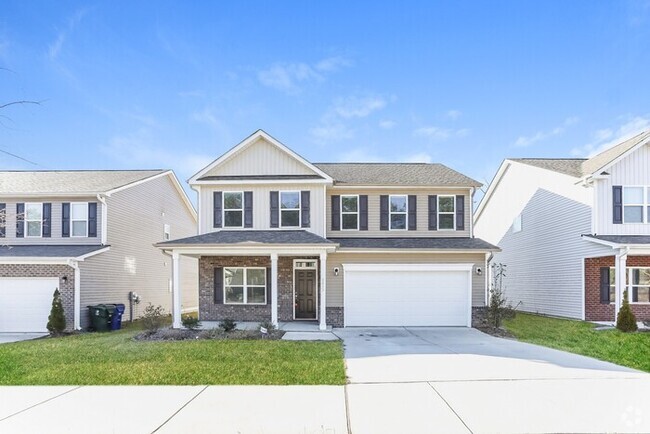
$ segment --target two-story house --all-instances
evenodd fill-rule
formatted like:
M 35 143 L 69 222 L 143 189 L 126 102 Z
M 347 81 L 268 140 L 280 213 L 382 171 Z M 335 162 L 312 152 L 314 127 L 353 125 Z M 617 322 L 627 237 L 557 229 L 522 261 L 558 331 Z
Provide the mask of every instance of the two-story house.
M 486 301 L 486 258 L 496 247 L 472 236 L 472 196 L 480 183 L 440 164 L 311 163 L 261 130 L 256 132 L 193 176 L 188 182 L 198 193 L 199 235 L 160 243 L 159 247 L 172 256 L 174 271 L 174 326 L 179 327 L 182 290 L 178 283 L 184 272 L 180 259 L 187 256 L 198 259 L 199 279 L 199 316 L 202 321 L 215 321 L 229 318 L 239 321 L 262 322 L 314 321 L 323 329 L 331 326 L 471 326 L 472 307 L 484 306 Z
M 627 289 L 631 306 L 638 320 L 650 320 L 650 132 L 643 132 L 589 159 L 505 159 L 475 213 L 475 231 L 477 235 L 499 246 L 503 250 L 493 256 L 491 261 L 506 264 L 505 291 L 508 299 L 525 311 L 596 321 L 613 321 L 620 307 L 623 291 Z
M 147 303 L 164 306 L 169 312 L 171 305 L 171 258 L 162 256 L 154 244 L 163 240 L 195 234 L 197 225 L 196 212 L 173 172 L 161 170 L 136 170 L 128 171 L 0 171 L 0 327 L 0 332 L 44 332 L 46 328 L 54 290 L 58 288 L 61 292 L 68 329 L 85 328 L 89 322 L 87 305 L 101 303 L 124 303 L 127 307 L 125 319 L 133 315 L 137 317 Z M 186 258 L 187 271 L 182 282 L 186 294 L 180 304 L 186 309 L 197 309 L 196 291 L 197 277 L 193 259 Z M 129 292 L 135 292 L 142 302 L 130 311 Z

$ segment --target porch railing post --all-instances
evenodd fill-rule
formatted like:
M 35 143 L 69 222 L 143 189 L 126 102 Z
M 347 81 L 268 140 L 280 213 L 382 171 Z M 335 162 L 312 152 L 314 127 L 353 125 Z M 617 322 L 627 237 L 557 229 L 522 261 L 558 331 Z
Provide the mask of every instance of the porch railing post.
M 320 310 L 319 317 L 319 326 L 320 330 L 327 330 L 326 317 L 326 278 L 328 270 L 327 269 L 327 252 L 322 252 L 324 253 L 320 253 L 320 297 L 319 306 Z

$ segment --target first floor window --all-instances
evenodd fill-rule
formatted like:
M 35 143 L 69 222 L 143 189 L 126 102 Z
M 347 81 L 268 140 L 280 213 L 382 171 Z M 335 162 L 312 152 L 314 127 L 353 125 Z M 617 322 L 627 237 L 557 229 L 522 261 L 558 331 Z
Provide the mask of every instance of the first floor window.
M 87 237 L 88 221 L 88 203 L 71 203 L 70 207 L 71 217 L 70 221 L 71 227 L 71 235 L 74 237 Z
M 224 192 L 223 197 L 223 217 L 224 227 L 243 227 L 243 192 Z
M 625 283 L 624 287 L 628 292 L 628 299 L 630 303 L 650 303 L 650 268 L 633 268 L 627 267 L 625 275 Z M 615 267 L 610 267 L 610 302 L 614 303 L 616 298 L 615 281 L 616 283 L 615 271 Z
M 266 269 L 262 268 L 224 267 L 224 299 L 226 304 L 266 304 Z
M 390 227 L 391 230 L 407 230 L 407 212 L 408 208 L 406 195 L 390 195 L 389 198 L 389 205 Z
M 301 205 L 300 200 L 300 192 L 296 191 L 282 191 L 280 194 L 280 227 L 300 227 L 300 209 Z
M 445 230 L 451 230 L 455 229 L 455 196 L 452 195 L 448 196 L 438 195 L 438 229 Z
M 341 203 L 341 226 L 343 230 L 358 230 L 359 226 L 359 211 L 358 204 L 359 196 L 355 195 L 343 195 L 340 197 Z
M 42 237 L 42 213 L 43 203 L 25 203 L 25 232 L 26 236 L 31 237 Z

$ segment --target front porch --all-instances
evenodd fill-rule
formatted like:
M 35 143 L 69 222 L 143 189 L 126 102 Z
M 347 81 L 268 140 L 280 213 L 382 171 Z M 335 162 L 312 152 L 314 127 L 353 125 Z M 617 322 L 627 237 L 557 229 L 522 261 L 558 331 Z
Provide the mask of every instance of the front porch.
M 289 332 L 321 332 L 319 321 L 294 321 L 282 322 L 282 321 L 278 323 L 277 329 Z M 238 322 L 236 328 L 239 330 L 259 330 L 259 322 Z M 219 321 L 202 321 L 201 328 L 205 330 L 213 329 L 219 327 Z M 326 330 L 331 331 L 333 326 L 327 325 Z

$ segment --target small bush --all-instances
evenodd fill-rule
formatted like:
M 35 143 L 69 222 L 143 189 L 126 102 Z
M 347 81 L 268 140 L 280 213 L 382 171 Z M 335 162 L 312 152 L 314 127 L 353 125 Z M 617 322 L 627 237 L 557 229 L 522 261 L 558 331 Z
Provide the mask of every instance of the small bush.
M 229 332 L 233 331 L 236 327 L 236 322 L 232 319 L 228 318 L 224 318 L 219 324 L 219 328 L 220 328 L 225 332 Z
M 154 307 L 150 302 L 147 307 L 144 309 L 144 313 L 141 318 L 143 326 L 146 330 L 152 333 L 158 331 L 164 324 L 164 320 L 165 312 L 163 307 L 159 305 Z
M 276 329 L 276 327 L 272 322 L 268 321 L 262 321 L 264 322 L 260 322 L 258 326 L 258 330 L 261 328 L 265 328 L 270 332 Z
M 623 301 L 622 306 L 619 312 L 617 317 L 616 328 L 623 332 L 632 332 L 637 331 L 637 327 L 636 318 L 631 309 L 629 305 L 628 296 L 628 292 L 626 289 L 623 294 Z
M 48 318 L 47 327 L 48 331 L 53 335 L 61 334 L 65 330 L 66 326 L 66 321 L 60 293 L 57 287 L 54 292 L 53 295 L 52 305 L 50 314 Z
M 198 316 L 190 315 L 182 315 L 182 323 L 184 327 L 190 330 L 195 330 L 200 328 L 201 327 L 201 323 L 198 318 Z

